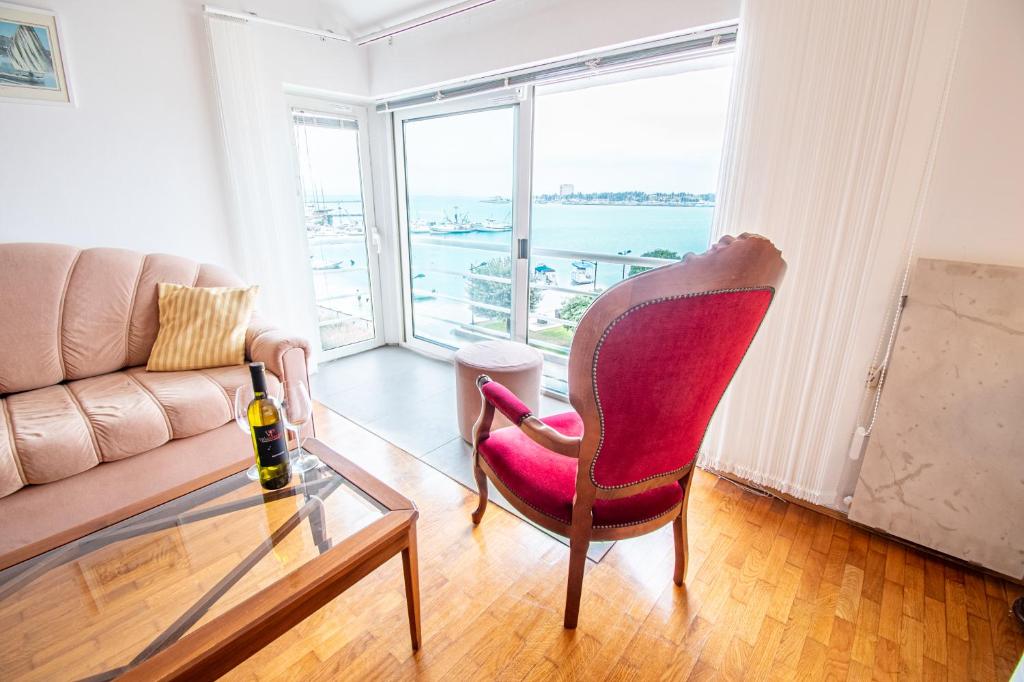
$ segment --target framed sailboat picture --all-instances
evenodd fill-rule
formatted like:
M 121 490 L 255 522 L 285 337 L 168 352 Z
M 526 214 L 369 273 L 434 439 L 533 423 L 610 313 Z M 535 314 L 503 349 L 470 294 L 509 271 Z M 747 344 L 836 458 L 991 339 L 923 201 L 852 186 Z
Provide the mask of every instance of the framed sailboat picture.
M 0 99 L 8 101 L 32 101 L 40 103 L 69 104 L 73 103 L 67 76 L 65 60 L 62 50 L 57 17 L 53 12 L 0 2 Z

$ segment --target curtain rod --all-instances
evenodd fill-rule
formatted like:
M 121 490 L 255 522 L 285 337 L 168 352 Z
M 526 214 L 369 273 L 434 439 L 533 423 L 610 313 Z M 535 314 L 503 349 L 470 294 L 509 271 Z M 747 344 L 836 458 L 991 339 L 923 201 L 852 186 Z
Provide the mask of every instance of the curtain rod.
M 265 18 L 249 12 L 238 12 L 204 4 L 204 10 L 205 14 L 234 18 L 249 22 L 260 23 L 296 31 L 334 40 L 351 43 L 352 38 L 331 31 L 311 28 L 289 23 Z
M 250 22 L 260 23 L 314 35 L 324 38 L 355 44 L 362 46 L 443 19 L 495 2 L 498 0 L 467 0 L 441 10 L 426 14 L 381 30 L 352 38 L 329 30 L 316 29 L 262 17 L 253 12 L 240 12 L 204 4 L 204 10 L 206 14 L 228 17 Z
M 738 24 L 731 23 L 643 43 L 638 43 L 604 52 L 592 52 L 571 58 L 536 64 L 529 67 L 422 90 L 398 97 L 383 97 L 378 99 L 375 109 L 378 114 L 417 106 L 421 106 L 531 85 L 547 85 L 602 74 L 615 73 L 631 69 L 668 64 L 700 57 L 712 56 L 732 49 L 737 39 Z
M 381 39 L 388 38 L 402 32 L 462 13 L 498 1 L 496 0 L 469 0 L 449 6 L 444 9 L 429 13 L 404 22 L 399 23 L 376 32 L 363 35 L 355 38 L 355 43 L 361 46 Z

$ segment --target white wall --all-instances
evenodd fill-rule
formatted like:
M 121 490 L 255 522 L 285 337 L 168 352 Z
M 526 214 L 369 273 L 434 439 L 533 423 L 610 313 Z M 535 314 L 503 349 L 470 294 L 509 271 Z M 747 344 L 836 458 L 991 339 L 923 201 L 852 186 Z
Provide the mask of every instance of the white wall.
M 734 19 L 739 16 L 739 0 L 646 0 L 642 3 L 617 0 L 503 0 L 419 28 L 370 44 L 370 86 L 376 96 L 481 74 L 686 29 Z
M 117 246 L 147 251 L 163 251 L 232 266 L 232 248 L 225 225 L 230 215 L 228 189 L 216 95 L 201 0 L 90 0 L 51 0 L 44 4 L 58 13 L 65 35 L 64 49 L 77 104 L 75 108 L 0 102 L 0 241 L 55 241 L 87 246 Z M 262 40 L 279 68 L 267 77 L 312 86 L 366 94 L 367 71 L 363 56 L 347 45 L 278 29 L 259 28 Z M 283 3 L 261 0 L 243 6 L 272 16 L 317 27 L 321 22 L 315 1 Z M 237 0 L 217 3 L 234 10 L 243 7 Z
M 1024 93 L 1024 3 L 1019 0 L 986 0 L 971 3 L 965 23 L 958 62 L 951 87 L 947 115 L 938 149 L 932 183 L 926 205 L 917 252 L 922 257 L 1017 266 L 1024 266 Z

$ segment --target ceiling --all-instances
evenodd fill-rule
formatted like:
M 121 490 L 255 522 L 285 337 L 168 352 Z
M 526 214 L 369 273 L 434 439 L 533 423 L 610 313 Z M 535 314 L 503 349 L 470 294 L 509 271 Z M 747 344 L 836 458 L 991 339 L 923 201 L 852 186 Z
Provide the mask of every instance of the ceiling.
M 362 35 L 380 30 L 457 4 L 461 4 L 462 0 L 321 0 L 322 4 L 337 22 L 352 35 Z

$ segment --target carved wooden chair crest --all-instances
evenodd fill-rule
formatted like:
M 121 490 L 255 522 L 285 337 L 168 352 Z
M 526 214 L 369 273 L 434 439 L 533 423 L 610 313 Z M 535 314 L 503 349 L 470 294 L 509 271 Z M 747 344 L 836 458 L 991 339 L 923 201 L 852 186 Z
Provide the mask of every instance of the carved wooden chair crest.
M 746 233 L 737 238 L 726 236 L 702 255 L 688 254 L 681 261 L 634 276 L 608 289 L 593 302 L 578 325 L 569 356 L 569 398 L 574 411 L 539 419 L 507 388 L 483 375 L 476 381 L 483 397 L 483 409 L 475 427 L 473 455 L 480 500 L 472 521 L 478 525 L 487 506 L 488 478 L 522 514 L 540 526 L 570 538 L 570 561 L 564 624 L 567 629 L 576 627 L 587 550 L 591 541 L 617 540 L 643 535 L 673 521 L 674 527 L 676 585 L 683 584 L 687 560 L 686 513 L 692 469 L 709 421 L 764 318 L 787 265 L 769 239 Z M 495 408 L 517 426 L 490 431 Z

